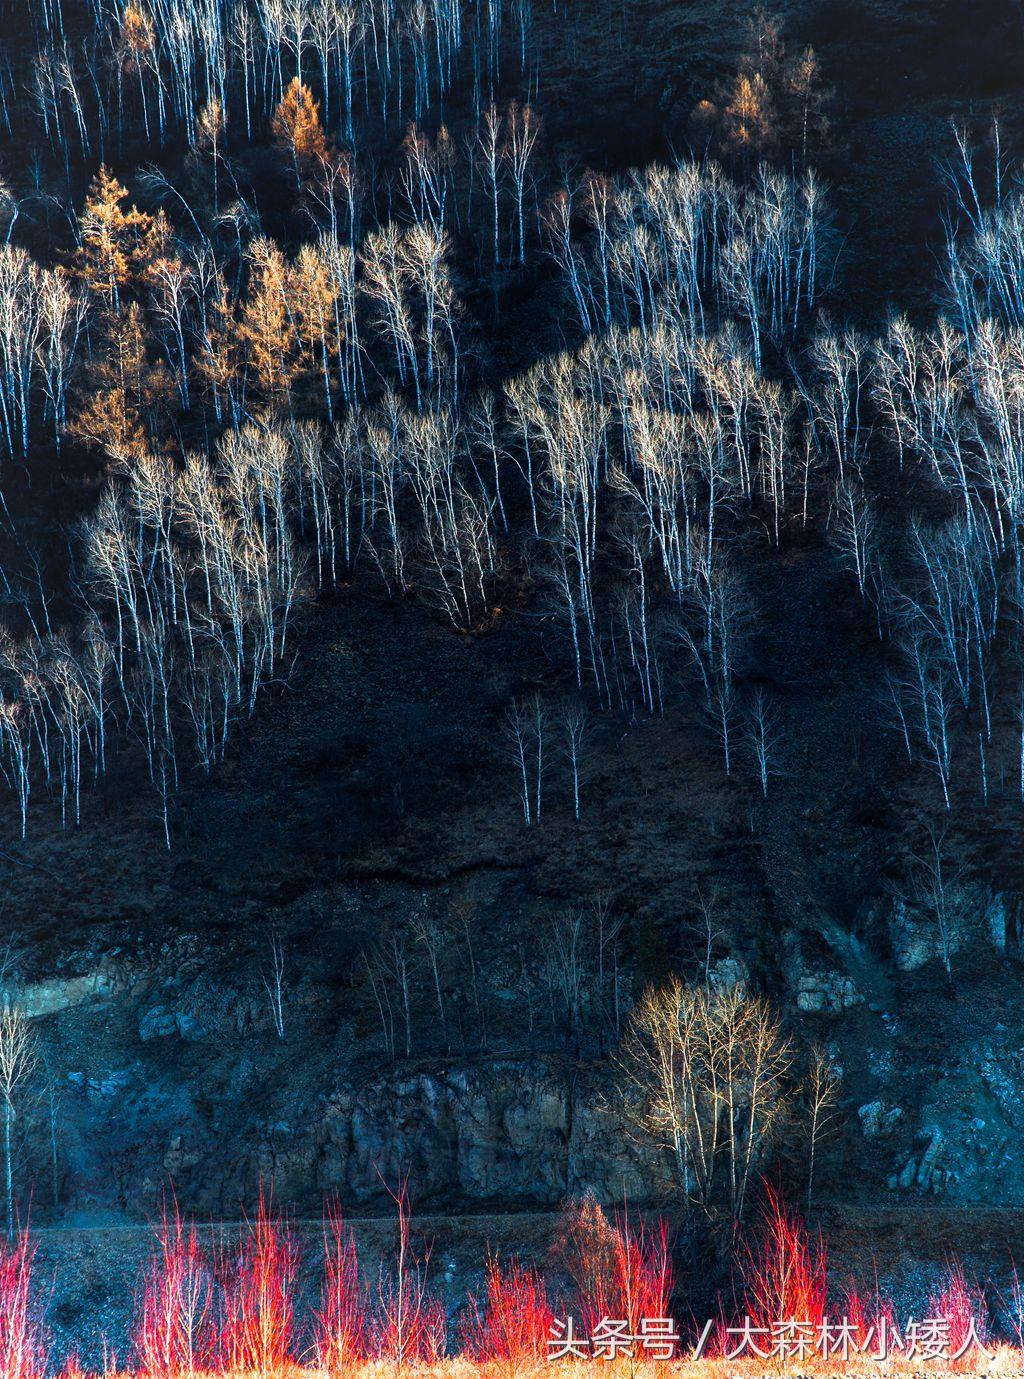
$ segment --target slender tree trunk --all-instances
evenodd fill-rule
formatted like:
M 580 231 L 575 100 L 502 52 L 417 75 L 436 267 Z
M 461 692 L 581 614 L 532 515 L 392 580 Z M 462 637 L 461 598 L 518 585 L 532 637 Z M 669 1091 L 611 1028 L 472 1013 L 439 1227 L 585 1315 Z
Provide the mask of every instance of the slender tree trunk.
M 13 1186 L 11 1131 L 13 1116 L 13 1109 L 9 1097 L 5 1101 L 4 1128 L 5 1163 L 5 1178 L 7 1233 L 8 1242 L 14 1239 Z

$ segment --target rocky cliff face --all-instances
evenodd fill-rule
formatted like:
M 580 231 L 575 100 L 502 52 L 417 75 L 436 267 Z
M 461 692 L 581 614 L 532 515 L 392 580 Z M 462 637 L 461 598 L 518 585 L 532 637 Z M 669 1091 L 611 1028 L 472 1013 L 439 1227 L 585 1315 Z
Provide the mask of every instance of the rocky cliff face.
M 184 1206 L 231 1217 L 268 1180 L 281 1199 L 315 1212 L 326 1195 L 371 1208 L 388 1184 L 406 1176 L 416 1201 L 441 1207 L 550 1206 L 589 1188 L 605 1201 L 654 1200 L 671 1194 L 670 1174 L 662 1153 L 626 1132 L 615 1109 L 613 1063 L 593 1049 L 585 1057 L 537 1046 L 388 1061 L 358 985 L 345 984 L 323 956 L 288 957 L 284 1036 L 279 1038 L 263 970 L 249 952 L 218 953 L 201 938 L 184 934 L 155 953 L 139 944 L 65 953 L 57 971 L 31 973 L 12 986 L 30 1018 L 43 1052 L 19 1161 L 22 1189 L 34 1180 L 37 1213 L 151 1212 L 169 1181 Z M 955 948 L 962 1000 L 951 998 L 926 918 L 901 902 L 884 901 L 865 928 L 892 935 L 892 957 L 878 954 L 878 934 L 859 940 L 825 925 L 789 947 L 780 1004 L 798 1042 L 824 1042 L 843 1071 L 843 1099 L 837 1132 L 824 1148 L 822 1190 L 827 1194 L 943 1194 L 952 1201 L 1012 1200 L 1024 1185 L 1015 1146 L 1024 1127 L 1017 1091 L 1024 1076 L 1021 1020 L 1005 948 L 1011 903 L 1000 896 L 970 914 L 984 944 L 958 931 Z M 751 980 L 744 960 L 726 956 L 709 971 L 715 984 Z
M 472 1067 L 383 1079 L 363 1087 L 339 1089 L 329 1097 L 317 1135 L 317 1173 L 322 1185 L 359 1201 L 380 1194 L 380 1173 L 392 1182 L 405 1172 L 424 1197 L 434 1200 L 550 1204 L 591 1187 L 605 1200 L 642 1197 L 655 1190 L 659 1176 L 653 1154 L 641 1156 L 627 1141 L 612 1111 L 604 1106 L 599 1076 L 543 1062 L 508 1060 Z
M 354 1018 L 318 987 L 323 973 L 289 971 L 285 1038 L 279 1038 L 261 976 L 212 975 L 210 958 L 196 938 L 183 939 L 149 963 L 123 949 L 98 955 L 91 969 L 44 975 L 11 986 L 46 1052 L 38 1074 L 45 1107 L 33 1106 L 21 1177 L 49 1180 L 44 1160 L 56 1152 L 58 1204 L 65 1210 L 116 1208 L 133 1213 L 149 1211 L 169 1179 L 183 1202 L 200 1210 L 232 1213 L 263 1177 L 288 1201 L 315 1207 L 325 1193 L 355 1204 L 379 1200 L 385 1185 L 406 1176 L 417 1200 L 436 1203 L 556 1204 L 568 1194 L 591 1187 L 610 1200 L 650 1196 L 662 1177 L 656 1155 L 629 1144 L 609 1104 L 607 1070 L 548 1053 L 493 1054 L 382 1066 L 372 1030 L 356 1034 Z

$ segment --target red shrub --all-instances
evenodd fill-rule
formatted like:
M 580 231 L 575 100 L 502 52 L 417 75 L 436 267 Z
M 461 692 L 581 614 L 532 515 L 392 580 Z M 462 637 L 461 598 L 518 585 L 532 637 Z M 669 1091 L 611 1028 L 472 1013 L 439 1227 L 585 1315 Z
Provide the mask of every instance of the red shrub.
M 138 1364 L 147 1375 L 167 1379 L 189 1375 L 208 1366 L 213 1346 L 211 1331 L 213 1292 L 212 1272 L 193 1227 L 184 1228 L 175 1203 L 169 1217 L 166 1206 L 162 1215 L 157 1248 L 147 1267 L 133 1341 Z
M 805 1322 L 817 1328 L 827 1316 L 826 1254 L 822 1243 L 811 1243 L 801 1217 L 785 1205 L 775 1191 L 766 1187 L 764 1208 L 755 1247 L 741 1254 L 740 1265 L 747 1314 L 755 1325 L 771 1329 L 773 1324 L 788 1321 Z
M 226 1271 L 223 1283 L 223 1312 L 219 1348 L 220 1366 L 230 1372 L 270 1379 L 287 1371 L 293 1363 L 292 1352 L 295 1289 L 299 1254 L 294 1239 L 278 1217 L 274 1215 L 261 1187 L 256 1219 L 250 1224 L 233 1268 Z
M 613 1259 L 614 1298 L 616 1309 L 614 1316 L 628 1321 L 630 1334 L 638 1334 L 643 1318 L 664 1318 L 668 1317 L 673 1285 L 673 1279 L 666 1223 L 659 1219 L 652 1228 L 641 1219 L 637 1228 L 633 1225 L 624 1211 L 616 1220 Z
M 967 1279 L 962 1267 L 956 1259 L 947 1260 L 945 1276 L 940 1286 L 929 1298 L 927 1312 L 928 1318 L 939 1318 L 948 1323 L 948 1343 L 950 1355 L 955 1355 L 962 1349 L 965 1353 L 954 1362 L 956 1368 L 970 1368 L 979 1357 L 978 1344 L 984 1345 L 988 1339 L 987 1310 L 984 1295 L 978 1282 Z
M 337 1375 L 364 1356 L 366 1351 L 366 1302 L 362 1286 L 354 1237 L 350 1228 L 344 1227 L 341 1215 L 335 1204 L 328 1207 L 327 1229 L 325 1233 L 325 1277 L 321 1309 L 317 1316 L 314 1349 L 317 1366 L 331 1375 Z
M 867 1353 L 878 1353 L 900 1330 L 895 1308 L 891 1300 L 880 1293 L 876 1278 L 874 1293 L 867 1296 L 851 1282 L 843 1292 L 843 1314 L 850 1324 L 856 1345 Z
M 523 1265 L 513 1257 L 503 1269 L 496 1257 L 491 1255 L 488 1260 L 486 1275 L 486 1296 L 482 1303 L 472 1298 L 470 1319 L 465 1328 L 463 1338 L 469 1356 L 479 1362 L 496 1362 L 506 1373 L 515 1374 L 533 1366 L 544 1357 L 554 1317 L 548 1303 L 544 1281 L 535 1269 Z
M 13 1243 L 0 1240 L 0 1374 L 6 1379 L 43 1379 L 46 1367 L 46 1357 L 42 1329 L 36 1318 L 31 1282 L 34 1248 L 29 1242 L 27 1232 L 21 1232 Z

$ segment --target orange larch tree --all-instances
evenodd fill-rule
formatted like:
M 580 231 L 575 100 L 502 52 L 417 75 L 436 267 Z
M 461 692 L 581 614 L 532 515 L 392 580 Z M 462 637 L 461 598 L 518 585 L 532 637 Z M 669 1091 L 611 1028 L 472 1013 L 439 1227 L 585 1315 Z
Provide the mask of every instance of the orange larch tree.
M 272 122 L 274 140 L 290 153 L 298 182 L 328 156 L 328 142 L 321 122 L 319 105 L 307 87 L 295 77 L 285 91 Z
M 262 237 L 253 242 L 249 251 L 250 274 L 249 289 L 242 306 L 238 327 L 238 335 L 245 349 L 251 377 L 268 403 L 290 402 L 292 389 L 297 373 L 297 357 L 301 351 L 301 344 L 296 327 L 291 278 L 285 258 L 279 247 L 268 238 Z
M 139 283 L 161 240 L 169 235 L 169 227 L 164 216 L 154 218 L 133 205 L 127 205 L 128 191 L 104 164 L 94 178 L 87 195 L 81 218 L 81 244 L 74 258 L 74 271 L 90 292 L 104 305 L 116 313 L 121 308 L 121 295 L 124 289 Z

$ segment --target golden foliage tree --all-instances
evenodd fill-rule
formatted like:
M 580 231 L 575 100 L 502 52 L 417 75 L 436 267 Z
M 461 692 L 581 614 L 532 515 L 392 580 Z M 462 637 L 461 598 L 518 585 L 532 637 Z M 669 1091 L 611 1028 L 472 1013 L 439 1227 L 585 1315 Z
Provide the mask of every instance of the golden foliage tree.
M 336 325 L 336 308 L 338 297 L 338 283 L 318 245 L 308 244 L 303 246 L 296 258 L 291 276 L 294 284 L 295 314 L 302 347 L 302 367 L 311 380 L 320 378 L 329 417 L 332 411 L 331 400 L 332 380 L 343 333 Z
M 86 391 L 70 428 L 78 436 L 118 454 L 135 454 L 144 449 L 157 417 L 173 391 L 165 363 L 150 359 L 151 328 L 144 307 L 174 267 L 181 267 L 173 246 L 170 223 L 162 211 L 153 216 L 130 204 L 126 187 L 103 165 L 89 188 L 81 220 L 81 241 L 71 267 L 98 309 L 94 349 L 86 374 Z
M 726 142 L 736 151 L 759 157 L 771 151 L 778 137 L 779 119 L 768 84 L 760 71 L 742 72 L 738 74 L 724 111 L 724 129 Z
M 272 122 L 272 131 L 275 141 L 289 152 L 295 166 L 297 177 L 307 174 L 328 156 L 328 145 L 320 117 L 319 105 L 307 87 L 295 77 L 285 91 Z
M 72 430 L 81 438 L 103 447 L 112 455 L 123 456 L 144 454 L 148 446 L 147 436 L 155 429 L 155 418 L 161 407 L 166 404 L 173 390 L 163 361 L 152 362 L 147 355 L 147 328 L 143 312 L 138 303 L 131 302 L 113 329 L 107 332 L 104 352 L 96 360 L 91 371 L 89 392 L 73 423 Z
M 256 385 L 269 402 L 289 395 L 296 375 L 297 331 L 289 300 L 290 288 L 288 268 L 282 251 L 271 239 L 260 236 L 249 248 L 250 278 L 238 325 L 239 338 L 246 352 L 250 372 Z
M 128 191 L 104 164 L 94 178 L 87 195 L 81 219 L 81 243 L 73 261 L 76 274 L 94 296 L 115 312 L 120 309 L 122 291 L 139 283 L 162 241 L 169 237 L 169 229 L 164 216 L 153 217 L 128 204 Z
M 130 3 L 125 9 L 122 18 L 120 38 L 123 52 L 127 55 L 138 58 L 151 52 L 154 46 L 155 34 L 152 18 L 140 7 Z
M 722 150 L 751 162 L 796 149 L 805 163 L 812 145 L 821 145 L 829 131 L 826 109 L 831 94 L 822 83 L 819 66 L 812 47 L 794 56 L 787 53 L 779 20 L 759 6 L 751 18 L 748 33 L 748 45 L 734 76 L 717 93 L 714 100 L 702 100 L 691 115 L 691 128 L 698 141 L 717 143 Z
M 314 387 L 327 397 L 328 411 L 340 336 L 335 310 L 338 294 L 338 283 L 318 245 L 305 245 L 291 264 L 272 240 L 260 237 L 249 249 L 250 275 L 248 289 L 240 307 L 237 329 L 238 340 L 245 352 L 249 376 L 265 402 L 273 406 L 285 404 L 291 412 L 297 388 Z

